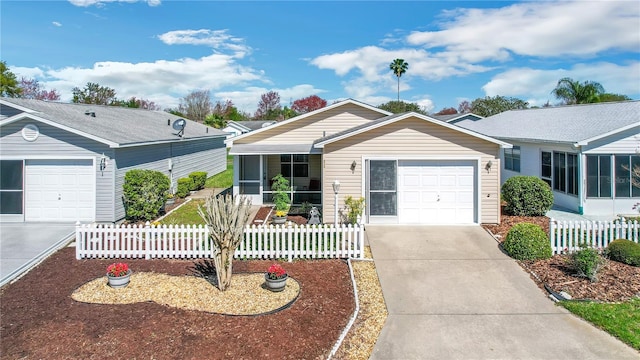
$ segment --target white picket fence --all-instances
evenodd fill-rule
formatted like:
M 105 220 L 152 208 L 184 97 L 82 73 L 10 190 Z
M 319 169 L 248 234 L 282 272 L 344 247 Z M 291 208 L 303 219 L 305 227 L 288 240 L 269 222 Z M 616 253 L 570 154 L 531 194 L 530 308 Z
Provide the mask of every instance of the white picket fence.
M 155 226 L 148 223 L 144 225 L 78 224 L 76 226 L 76 259 L 91 258 L 211 258 L 211 243 L 208 239 L 208 227 L 201 225 L 168 225 Z M 234 258 L 259 259 L 286 259 L 291 262 L 294 258 L 364 258 L 364 227 L 360 225 L 270 225 L 246 226 L 244 238 L 234 254 Z
M 607 247 L 610 242 L 617 239 L 627 239 L 638 243 L 640 236 L 640 223 L 636 220 L 628 221 L 623 218 L 612 221 L 558 221 L 552 218 L 550 222 L 549 235 L 552 248 L 554 254 L 565 253 L 570 253 L 580 249 L 580 244 L 585 243 L 594 248 L 603 249 Z

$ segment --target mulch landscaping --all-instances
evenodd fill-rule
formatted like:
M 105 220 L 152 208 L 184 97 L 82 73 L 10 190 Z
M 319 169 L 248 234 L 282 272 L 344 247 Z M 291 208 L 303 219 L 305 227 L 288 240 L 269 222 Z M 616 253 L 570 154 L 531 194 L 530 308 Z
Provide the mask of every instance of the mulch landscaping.
M 574 299 L 586 299 L 607 302 L 616 302 L 625 301 L 640 295 L 640 268 L 609 260 L 605 264 L 598 274 L 598 281 L 592 282 L 586 278 L 576 276 L 568 264 L 569 257 L 565 255 L 554 255 L 551 259 L 544 260 L 519 262 L 532 276 L 532 278 L 545 294 L 544 283 L 557 292 L 563 291 L 567 293 Z M 499 225 L 492 224 L 482 225 L 489 231 L 501 242 L 505 240 L 510 228 L 514 225 L 521 222 L 527 222 L 540 225 L 547 234 L 549 230 L 549 218 L 545 216 L 533 217 L 512 216 L 503 214 Z
M 257 212 L 252 221 L 251 224 L 256 225 L 262 225 L 271 223 L 270 215 L 272 214 L 273 208 L 269 206 L 265 206 L 260 208 Z M 307 218 L 303 217 L 305 216 L 287 214 L 287 221 L 300 225 L 303 225 L 307 223 Z
M 298 261 L 283 264 L 287 271 L 300 285 L 300 295 L 290 307 L 271 315 L 247 316 L 234 316 L 176 308 L 149 302 L 116 305 L 83 303 L 73 300 L 71 296 L 76 289 L 104 274 L 106 268 L 113 260 L 76 260 L 74 248 L 68 247 L 57 252 L 16 282 L 5 286 L 0 291 L 0 339 L 0 351 L 3 359 L 43 358 L 54 359 L 152 358 L 157 359 L 322 359 L 327 357 L 354 310 L 354 296 L 347 264 L 343 260 Z M 192 260 L 150 260 L 126 259 L 129 266 L 137 272 L 152 272 L 178 276 L 191 274 Z M 234 273 L 251 272 L 263 272 L 275 261 L 253 260 L 249 261 L 234 261 Z

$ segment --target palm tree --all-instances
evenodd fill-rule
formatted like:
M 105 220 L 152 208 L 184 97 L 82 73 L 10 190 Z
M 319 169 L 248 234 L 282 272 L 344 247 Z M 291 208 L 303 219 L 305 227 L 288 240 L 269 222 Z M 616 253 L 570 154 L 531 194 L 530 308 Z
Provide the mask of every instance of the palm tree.
M 409 64 L 404 61 L 404 59 L 395 59 L 389 66 L 390 70 L 397 76 L 398 82 L 398 102 L 400 101 L 399 98 L 399 81 L 401 76 L 407 71 L 408 67 Z
M 585 81 L 581 83 L 570 78 L 563 78 L 558 81 L 556 88 L 552 92 L 557 98 L 562 100 L 564 103 L 569 105 L 574 104 L 594 103 L 599 102 L 599 95 L 606 93 L 603 87 L 600 83 L 591 81 Z

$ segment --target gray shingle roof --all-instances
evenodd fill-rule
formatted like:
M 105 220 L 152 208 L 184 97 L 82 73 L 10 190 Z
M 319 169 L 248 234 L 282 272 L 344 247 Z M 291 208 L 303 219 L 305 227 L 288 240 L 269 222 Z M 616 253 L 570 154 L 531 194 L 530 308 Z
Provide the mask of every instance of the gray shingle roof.
M 181 141 L 179 137 L 175 135 L 176 131 L 167 123 L 171 124 L 181 117 L 162 111 L 154 111 L 111 106 L 50 102 L 26 99 L 2 98 L 3 101 L 33 110 L 31 114 L 78 131 L 121 145 L 128 145 L 167 141 Z M 190 139 L 225 136 L 224 132 L 193 121 L 187 121 L 183 138 Z M 84 114 L 87 112 L 95 112 L 95 117 Z
M 472 122 L 463 122 L 457 125 L 495 138 L 516 140 L 570 143 L 575 143 L 602 135 L 622 128 L 627 126 L 640 125 L 640 101 L 619 102 L 591 104 L 520 110 L 512 110 Z

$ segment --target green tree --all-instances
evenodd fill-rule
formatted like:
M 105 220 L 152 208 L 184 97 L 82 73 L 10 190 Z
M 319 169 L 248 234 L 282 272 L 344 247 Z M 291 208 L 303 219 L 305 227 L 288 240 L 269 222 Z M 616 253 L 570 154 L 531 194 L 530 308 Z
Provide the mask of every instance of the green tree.
M 399 85 L 400 77 L 407 71 L 409 64 L 402 59 L 395 59 L 390 63 L 389 67 L 390 69 L 394 74 L 397 78 L 398 84 L 398 97 L 397 101 L 400 102 L 399 95 Z
M 524 109 L 528 108 L 528 102 L 516 98 L 499 96 L 492 97 L 476 98 L 471 104 L 471 113 L 485 117 L 491 116 L 505 111 L 517 109 Z
M 552 92 L 553 95 L 567 105 L 577 104 L 594 103 L 599 102 L 599 96 L 606 92 L 603 87 L 599 82 L 588 81 L 580 82 L 567 77 L 559 80 L 556 87 Z
M 88 82 L 83 89 L 76 87 L 72 89 L 73 98 L 71 102 L 76 103 L 93 104 L 104 105 L 110 105 L 115 102 L 117 102 L 115 89 L 99 85 L 98 83 L 94 83 Z
M 599 96 L 599 102 L 610 102 L 627 101 L 632 100 L 631 98 L 625 95 L 620 94 L 608 93 L 604 93 Z
M 10 71 L 6 65 L 6 61 L 0 61 L 0 96 L 5 97 L 19 97 L 22 91 L 20 87 L 15 74 Z
M 427 112 L 423 109 L 416 103 L 407 103 L 403 101 L 389 101 L 389 102 L 379 105 L 378 104 L 378 108 L 390 112 L 394 113 L 413 112 L 419 113 L 427 116 Z

